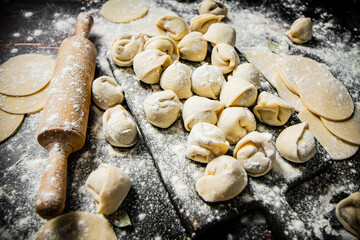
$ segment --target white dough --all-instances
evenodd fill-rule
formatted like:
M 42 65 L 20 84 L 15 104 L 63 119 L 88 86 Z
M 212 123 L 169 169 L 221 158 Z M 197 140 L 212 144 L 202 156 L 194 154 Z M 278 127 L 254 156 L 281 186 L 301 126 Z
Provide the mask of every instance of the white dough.
M 6 139 L 16 132 L 17 130 L 20 126 L 24 118 L 24 115 L 20 114 L 11 114 L 0 110 L 0 142 L 4 141 Z
M 232 77 L 237 78 L 241 78 L 253 84 L 256 89 L 260 89 L 261 87 L 260 75 L 258 71 L 256 69 L 253 64 L 249 63 L 245 63 L 238 65 L 233 71 L 232 73 Z
M 289 38 L 291 40 L 296 43 L 304 43 L 312 39 L 312 23 L 310 18 L 303 18 L 303 17 L 295 20 L 291 26 L 290 30 L 286 32 L 286 34 Z
M 355 237 L 360 238 L 360 192 L 355 192 L 351 194 L 351 195 L 344 199 L 339 202 L 336 207 L 336 215 L 341 224 L 350 232 L 355 236 Z
M 253 105 L 256 101 L 257 95 L 257 90 L 252 84 L 247 81 L 240 78 L 231 78 L 228 82 L 223 85 L 220 95 L 220 102 L 224 103 L 226 107 L 234 106 L 245 107 L 249 107 Z
M 94 80 L 92 84 L 92 98 L 96 105 L 100 108 L 104 110 L 108 110 L 107 109 L 115 106 L 116 105 L 120 104 L 124 101 L 124 97 L 123 90 L 119 84 L 117 83 L 115 79 L 107 76 L 101 76 Z
M 190 33 L 190 28 L 186 21 L 183 19 L 177 16 L 165 16 L 161 18 L 156 22 L 156 26 L 158 27 L 159 32 L 163 35 L 167 35 L 176 41 L 180 41 L 183 37 L 189 33 Z
M 180 54 L 178 47 L 175 41 L 169 37 L 167 36 L 156 36 L 154 37 L 153 37 L 148 40 L 147 41 L 145 45 L 145 50 L 150 49 L 157 49 L 165 53 L 171 57 L 172 62 L 179 60 Z
M 236 32 L 234 28 L 230 25 L 225 23 L 213 23 L 215 24 L 211 24 L 207 31 L 204 35 L 204 37 L 207 41 L 211 42 L 213 46 L 214 46 L 221 43 L 225 43 L 230 45 L 233 47 L 235 46 L 236 38 Z
M 184 59 L 191 61 L 202 61 L 206 58 L 208 45 L 207 41 L 204 38 L 202 33 L 198 32 L 192 32 L 188 34 L 179 42 L 178 46 L 178 50 L 179 48 L 181 58 Z
M 111 45 L 110 50 L 110 54 L 111 58 L 117 66 L 122 66 L 120 67 L 128 66 L 132 66 L 135 55 L 140 52 L 143 51 L 145 42 L 144 36 L 140 33 L 134 34 L 129 33 L 125 33 L 115 37 Z
M 108 1 L 102 6 L 101 11 L 104 17 L 113 22 L 118 23 L 127 23 L 133 20 L 143 17 L 147 12 L 149 7 L 148 6 L 143 0 L 112 0 Z
M 203 0 L 198 6 L 199 10 L 199 14 L 211 14 L 227 16 L 227 7 L 221 2 L 213 0 Z
M 190 27 L 191 31 L 195 31 L 200 32 L 203 34 L 205 34 L 210 26 L 211 25 L 215 23 L 219 23 L 224 17 L 223 15 L 205 14 L 201 14 L 192 18 L 190 21 Z
M 220 43 L 215 46 L 212 51 L 211 58 L 211 64 L 220 67 L 223 73 L 224 74 L 228 73 L 232 71 L 240 64 L 240 59 L 234 48 L 230 45 L 225 43 Z

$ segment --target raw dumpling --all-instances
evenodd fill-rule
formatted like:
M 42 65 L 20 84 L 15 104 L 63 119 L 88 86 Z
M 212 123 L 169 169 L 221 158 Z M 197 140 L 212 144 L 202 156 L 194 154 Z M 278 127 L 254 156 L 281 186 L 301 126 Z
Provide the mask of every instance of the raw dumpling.
M 135 122 L 125 108 L 118 104 L 116 107 L 110 108 L 104 112 L 103 117 L 103 131 L 106 139 L 111 145 L 119 147 L 129 147 L 135 144 L 137 140 L 137 130 Z
M 200 162 L 207 163 L 211 161 L 214 157 L 225 154 L 229 148 L 229 143 L 226 141 L 224 133 L 217 127 L 212 124 L 203 122 L 195 125 L 192 129 L 188 137 L 187 145 L 186 150 L 186 156 L 195 161 Z
M 187 60 L 192 61 L 203 61 L 205 58 L 207 54 L 208 43 L 207 42 L 204 38 L 202 33 L 198 32 L 192 32 L 188 34 L 178 43 L 178 48 L 180 52 L 180 57 Z
M 180 54 L 178 47 L 175 41 L 171 38 L 167 36 L 156 36 L 154 37 L 153 37 L 148 40 L 147 41 L 145 45 L 145 50 L 150 49 L 157 49 L 165 53 L 170 56 L 172 61 L 175 62 L 173 61 L 179 60 Z
M 240 78 L 231 78 L 228 82 L 223 85 L 220 95 L 220 102 L 224 103 L 226 107 L 234 106 L 245 107 L 249 107 L 253 105 L 256 101 L 257 95 L 257 91 L 255 87 L 250 83 L 247 81 Z
M 86 187 L 91 196 L 92 196 L 98 205 L 97 213 L 109 215 L 117 211 L 118 208 L 123 201 L 127 195 L 129 191 L 131 186 L 131 182 L 129 176 L 124 172 L 120 169 L 116 167 L 109 164 L 102 163 L 98 168 L 90 174 L 86 182 Z
M 192 75 L 192 91 L 200 96 L 207 97 L 214 99 L 217 99 L 225 82 L 226 82 L 224 77 L 220 68 L 212 65 L 208 65 L 206 62 L 205 64 L 195 70 Z
M 93 100 L 98 107 L 104 110 L 106 110 L 109 108 L 114 107 L 114 106 L 122 103 L 124 99 L 123 90 L 119 84 L 117 83 L 115 79 L 107 76 L 101 76 L 93 81 L 92 86 L 92 96 Z
M 310 18 L 298 18 L 298 19 L 294 21 L 294 22 L 291 26 L 290 30 L 286 32 L 286 34 L 290 39 L 291 40 L 296 43 L 304 43 L 312 39 L 312 23 Z
M 231 144 L 235 144 L 242 138 L 250 132 L 255 131 L 256 127 L 256 121 L 254 116 L 251 111 L 247 108 L 241 107 L 232 107 L 224 109 L 220 114 L 217 125 L 224 133 L 228 142 Z
M 237 143 L 235 147 L 233 156 L 238 160 L 250 176 L 256 177 L 261 176 L 265 174 L 272 169 L 274 158 L 275 160 L 276 152 L 275 145 L 271 139 L 272 135 L 269 133 L 262 133 L 255 131 L 248 134 L 244 137 Z
M 212 124 L 216 124 L 218 120 L 218 114 L 224 109 L 224 105 L 219 101 L 211 100 L 205 97 L 193 96 L 185 101 L 182 112 L 182 116 L 184 124 L 186 130 L 190 131 L 194 125 L 200 122 L 206 122 Z
M 336 215 L 338 219 L 345 228 L 358 238 L 360 238 L 360 192 L 356 192 L 351 194 L 351 195 L 344 199 L 339 202 L 336 207 Z
M 253 64 L 249 63 L 245 63 L 238 65 L 233 71 L 232 73 L 232 77 L 237 78 L 241 78 L 253 84 L 256 89 L 260 89 L 261 87 L 260 75 L 258 71 L 256 69 Z
M 159 31 L 162 35 L 167 35 L 176 41 L 180 41 L 183 37 L 189 33 L 190 33 L 190 28 L 186 21 L 183 19 L 177 16 L 164 16 L 157 21 L 156 25 Z
M 133 60 L 136 54 L 142 51 L 144 46 L 145 41 L 144 36 L 140 33 L 136 34 L 127 33 L 116 36 L 113 41 L 110 48 L 110 55 L 115 64 L 122 67 L 129 66 L 133 65 Z
M 153 84 L 158 83 L 160 79 L 161 74 L 164 68 L 168 67 L 172 63 L 170 56 L 163 52 L 157 49 L 149 49 L 139 53 L 135 56 L 133 64 L 134 71 L 138 79 L 146 83 Z
M 255 116 L 262 122 L 272 126 L 279 126 L 283 125 L 287 122 L 291 115 L 294 111 L 294 108 L 286 102 L 280 98 L 274 95 L 267 92 L 261 92 L 258 97 L 257 104 L 253 109 Z
M 218 15 L 222 15 L 226 16 L 227 14 L 227 10 L 226 6 L 222 3 L 218 1 L 212 0 L 204 0 L 198 5 L 199 9 L 199 14 L 209 14 L 207 13 Z
M 315 155 L 316 151 L 315 139 L 312 133 L 310 132 L 308 123 L 304 122 L 290 126 L 283 130 L 279 135 L 276 141 L 276 147 L 280 154 L 285 158 L 290 161 L 295 162 L 301 162 L 299 163 L 305 162 L 312 158 Z
M 158 127 L 163 128 L 167 128 L 175 122 L 178 117 L 181 107 L 181 103 L 176 95 L 173 91 L 169 90 L 158 92 L 152 94 L 145 99 L 144 104 L 144 108 L 146 117 L 150 123 Z
M 197 180 L 196 185 L 196 189 L 199 195 L 207 202 L 212 202 L 225 201 L 233 198 L 240 194 L 246 186 L 248 181 L 247 173 L 246 172 L 237 160 L 230 156 L 223 155 L 216 158 L 211 161 L 206 167 L 204 175 Z
M 191 90 L 191 77 L 192 71 L 190 67 L 178 61 L 176 61 L 168 67 L 163 73 L 160 80 L 160 86 L 165 90 L 172 90 L 178 97 L 180 99 L 188 98 L 192 96 L 193 94 Z
M 240 64 L 240 59 L 234 48 L 230 45 L 225 43 L 220 43 L 215 46 L 212 51 L 211 60 L 212 65 L 214 65 L 220 67 L 224 75 L 225 74 L 230 72 Z
M 231 25 L 223 23 L 213 23 L 215 24 L 211 24 L 207 31 L 204 35 L 204 37 L 207 41 L 211 42 L 213 46 L 214 46 L 221 43 L 226 43 L 232 46 L 233 47 L 235 46 L 236 38 L 236 32 L 234 28 Z
M 210 26 L 211 25 L 215 23 L 219 23 L 224 17 L 223 15 L 205 14 L 201 14 L 192 18 L 190 22 L 190 30 L 194 32 L 195 31 L 200 32 L 203 34 L 205 34 Z

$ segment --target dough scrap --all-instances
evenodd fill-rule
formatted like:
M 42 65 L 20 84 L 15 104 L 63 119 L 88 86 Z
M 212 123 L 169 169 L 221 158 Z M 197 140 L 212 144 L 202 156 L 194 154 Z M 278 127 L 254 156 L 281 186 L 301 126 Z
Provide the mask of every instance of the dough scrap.
M 250 132 L 255 131 L 256 127 L 256 121 L 254 116 L 251 111 L 247 108 L 243 107 L 229 107 L 231 108 L 226 108 L 220 113 L 217 125 L 224 133 L 227 141 L 231 144 L 235 144 L 242 138 Z
M 187 60 L 192 61 L 203 61 L 206 57 L 207 53 L 208 45 L 207 41 L 206 41 L 203 36 L 204 35 L 199 32 L 192 32 L 188 34 L 178 43 L 178 48 L 180 52 L 180 57 Z
M 102 120 L 103 122 L 103 130 L 106 140 L 112 145 L 118 147 L 129 147 L 134 145 L 137 141 L 137 129 L 136 124 L 130 115 L 123 106 L 117 104 L 116 106 L 108 109 L 104 112 Z
M 124 97 L 123 90 L 121 87 L 114 78 L 106 76 L 101 76 L 94 80 L 92 84 L 92 98 L 95 104 L 100 108 L 104 110 L 106 110 L 116 105 L 120 104 L 124 101 Z
M 145 45 L 145 50 L 148 49 L 157 49 L 165 53 L 171 57 L 172 62 L 179 60 L 180 54 L 178 47 L 178 46 L 175 41 L 171 38 L 167 36 L 157 36 L 153 37 L 148 40 L 147 41 Z
M 113 22 L 118 23 L 127 23 L 134 20 L 138 19 L 146 15 L 148 11 L 149 8 L 145 1 L 141 0 L 111 0 L 104 3 L 101 9 L 101 12 L 105 18 Z
M 55 60 L 51 57 L 38 54 L 22 54 L 24 55 L 19 55 L 8 60 L 0 66 L 0 93 L 7 95 L 14 96 L 24 96 L 33 94 L 44 88 L 50 81 L 53 70 L 55 66 Z
M 131 182 L 129 176 L 124 172 L 120 169 L 116 167 L 106 163 L 102 163 L 97 169 L 90 174 L 86 182 L 86 187 L 89 193 L 98 205 L 97 214 L 103 214 L 110 215 L 116 212 L 120 205 L 123 201 L 127 195 L 131 187 Z
M 336 215 L 341 224 L 350 232 L 355 236 L 360 239 L 360 192 L 354 192 L 346 198 L 342 200 L 337 204 L 336 209 Z
M 0 110 L 0 142 L 4 141 L 16 132 L 20 126 L 24 118 L 24 115 L 20 114 L 11 114 Z
M 225 154 L 229 148 L 229 144 L 226 140 L 224 133 L 219 128 L 212 124 L 204 122 L 202 122 L 194 125 L 188 137 L 186 149 L 186 156 L 195 161 L 204 163 L 208 163 L 214 158 L 221 155 Z
M 158 92 L 152 94 L 145 99 L 144 104 L 144 109 L 146 116 L 147 120 L 152 124 L 158 127 L 163 128 L 167 128 L 171 126 L 178 118 L 181 107 L 181 103 L 177 96 L 173 91 L 169 90 Z
M 221 2 L 213 0 L 204 0 L 198 5 L 199 15 L 206 14 L 222 15 L 225 17 L 227 14 L 227 7 Z
M 189 33 L 190 33 L 190 28 L 186 21 L 183 19 L 177 16 L 164 16 L 159 19 L 156 23 L 156 25 L 159 31 L 162 35 L 167 35 L 176 41 L 180 41 L 183 37 Z
M 190 21 L 190 29 L 193 33 L 195 31 L 200 32 L 203 34 L 205 34 L 208 30 L 211 24 L 218 23 L 226 16 L 222 15 L 206 14 L 202 14 L 192 18 Z
M 240 194 L 247 185 L 248 181 L 247 173 L 246 172 L 237 160 L 230 156 L 223 155 L 216 158 L 211 161 L 206 167 L 204 175 L 197 180 L 196 185 L 196 189 L 199 195 L 207 202 L 214 202 L 225 201 L 233 198 Z
M 296 124 L 286 128 L 280 133 L 276 141 L 276 147 L 280 154 L 288 160 L 293 162 L 300 163 L 306 162 L 314 156 L 316 152 L 316 148 L 315 141 L 314 137 L 309 129 L 309 126 L 307 122 Z
M 125 33 L 115 37 L 111 45 L 110 50 L 110 55 L 112 59 L 116 65 L 121 67 L 132 66 L 135 55 L 140 52 L 143 51 L 145 42 L 144 35 L 140 33 L 134 34 L 129 33 Z
M 215 46 L 212 51 L 211 58 L 211 64 L 221 68 L 223 75 L 232 71 L 240 64 L 240 59 L 234 48 L 230 45 L 225 43 L 220 43 Z
M 254 86 L 257 90 L 261 88 L 260 74 L 259 73 L 256 69 L 253 64 L 249 63 L 244 63 L 239 65 L 233 70 L 231 78 L 232 77 L 237 78 L 241 78 L 249 82 L 254 85 Z
M 286 32 L 286 34 L 289 38 L 291 40 L 296 43 L 300 43 L 299 44 L 307 42 L 307 41 L 311 40 L 312 36 L 312 25 L 311 18 L 299 18 L 295 20 L 291 26 L 290 30 Z
M 105 217 L 87 212 L 77 211 L 61 215 L 49 221 L 40 228 L 32 238 L 32 239 L 37 240 L 60 239 L 65 239 L 80 240 L 84 239 L 89 240 L 100 240 L 98 239 L 116 240 L 117 237 L 111 225 Z
M 329 154 L 333 160 L 341 160 L 349 158 L 357 152 L 359 148 L 359 146 L 347 142 L 337 137 L 330 132 L 324 125 L 318 116 L 315 115 L 305 108 L 300 111 L 298 115 L 299 119 L 303 122 L 308 122 L 310 131 L 312 132 L 315 137 L 325 149 Z
M 249 107 L 253 105 L 256 101 L 257 95 L 257 90 L 252 84 L 247 81 L 240 78 L 231 78 L 230 80 L 223 85 L 220 95 L 220 102 L 225 103 L 223 104 L 227 107 L 235 106 L 244 107 Z
M 234 48 L 236 41 L 236 32 L 234 28 L 230 25 L 225 23 L 214 23 L 209 26 L 208 31 L 204 34 L 204 38 L 208 41 L 214 46 L 221 43 L 225 43 L 230 45 Z

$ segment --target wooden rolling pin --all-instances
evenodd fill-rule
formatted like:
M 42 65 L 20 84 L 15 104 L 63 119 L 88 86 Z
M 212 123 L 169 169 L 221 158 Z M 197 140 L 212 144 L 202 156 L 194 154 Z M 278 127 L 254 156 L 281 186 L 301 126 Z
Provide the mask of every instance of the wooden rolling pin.
M 70 153 L 81 149 L 85 143 L 85 139 L 90 105 L 91 101 L 91 86 L 95 70 L 97 53 L 94 44 L 88 40 L 93 23 L 93 19 L 91 15 L 86 13 L 80 13 L 77 18 L 75 36 L 65 39 L 61 45 L 58 54 L 53 74 L 51 80 L 49 93 L 47 97 L 47 102 L 44 108 L 37 138 L 40 145 L 47 149 L 49 155 L 35 204 L 35 208 L 38 214 L 45 219 L 49 219 L 61 214 L 65 206 L 66 194 L 67 168 L 67 159 Z

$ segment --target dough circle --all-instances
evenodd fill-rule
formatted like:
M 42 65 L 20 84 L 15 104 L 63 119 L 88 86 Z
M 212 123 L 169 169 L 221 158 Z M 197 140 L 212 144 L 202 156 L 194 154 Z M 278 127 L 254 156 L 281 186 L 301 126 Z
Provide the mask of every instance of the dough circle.
M 24 55 L 19 55 L 10 59 L 0 66 L 0 93 L 7 95 L 16 96 L 23 96 L 32 94 L 40 90 L 46 86 L 49 82 L 55 65 L 55 60 L 51 57 L 38 54 L 22 54 Z
M 148 5 L 142 0 L 110 0 L 105 3 L 101 8 L 101 12 L 104 16 L 104 17 L 113 22 L 118 23 L 127 23 L 134 20 L 138 19 L 144 16 L 148 11 Z
M 1 110 L 0 111 L 0 142 L 4 141 L 6 139 L 16 132 L 17 130 L 20 126 L 24 118 L 24 115 L 17 115 L 8 113 Z

